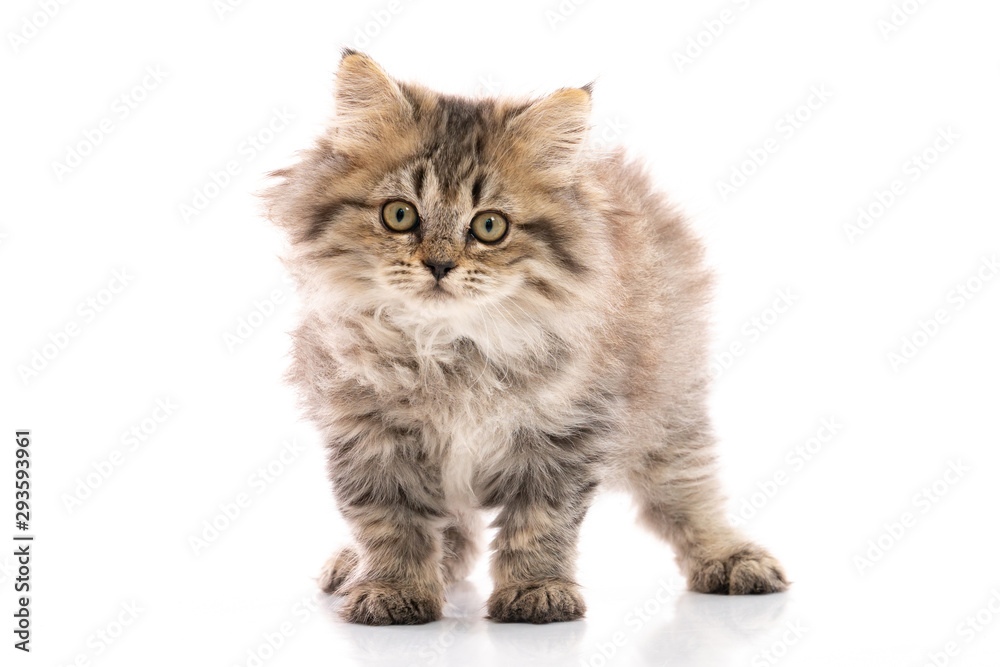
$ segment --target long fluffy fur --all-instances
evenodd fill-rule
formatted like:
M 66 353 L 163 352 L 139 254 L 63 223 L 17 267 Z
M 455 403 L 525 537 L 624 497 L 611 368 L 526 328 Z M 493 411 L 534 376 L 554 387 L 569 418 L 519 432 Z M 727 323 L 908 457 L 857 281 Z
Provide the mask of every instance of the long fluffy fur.
M 784 590 L 787 581 L 777 561 L 726 523 L 714 470 L 713 437 L 706 412 L 708 377 L 706 314 L 711 278 L 703 265 L 702 249 L 676 210 L 654 189 L 642 167 L 619 152 L 597 153 L 587 147 L 590 89 L 564 89 L 538 100 L 456 98 L 393 80 L 367 56 L 347 51 L 338 70 L 335 117 L 329 128 L 266 193 L 270 216 L 288 232 L 287 266 L 297 280 L 304 305 L 290 376 L 300 389 L 309 416 L 325 434 L 335 495 L 356 541 L 331 558 L 320 580 L 325 590 L 346 595 L 342 613 L 351 621 L 374 624 L 426 622 L 440 617 L 445 585 L 466 576 L 476 555 L 482 511 L 497 510 L 491 568 L 496 587 L 488 603 L 489 616 L 500 621 L 546 622 L 579 618 L 586 608 L 573 580 L 577 531 L 597 487 L 605 484 L 632 492 L 644 524 L 671 543 L 693 590 L 716 593 L 760 593 Z M 481 210 L 503 211 L 511 229 L 497 245 L 480 244 L 468 235 L 469 221 Z M 389 200 L 409 200 L 421 214 L 417 232 L 393 234 L 380 224 L 381 206 Z M 424 260 L 456 262 L 437 290 Z

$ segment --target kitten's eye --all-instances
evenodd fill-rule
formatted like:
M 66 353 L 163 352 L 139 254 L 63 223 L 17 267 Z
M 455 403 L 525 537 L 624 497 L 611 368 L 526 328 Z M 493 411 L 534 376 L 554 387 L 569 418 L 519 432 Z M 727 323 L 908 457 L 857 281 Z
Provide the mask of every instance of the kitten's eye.
M 386 227 L 392 231 L 397 232 L 406 232 L 412 230 L 417 224 L 419 220 L 415 207 L 407 202 L 398 200 L 389 202 L 383 207 L 382 214 L 382 219 Z
M 474 217 L 470 226 L 470 231 L 480 242 L 489 244 L 498 242 L 504 237 L 508 229 L 508 222 L 502 215 L 497 212 L 483 212 Z

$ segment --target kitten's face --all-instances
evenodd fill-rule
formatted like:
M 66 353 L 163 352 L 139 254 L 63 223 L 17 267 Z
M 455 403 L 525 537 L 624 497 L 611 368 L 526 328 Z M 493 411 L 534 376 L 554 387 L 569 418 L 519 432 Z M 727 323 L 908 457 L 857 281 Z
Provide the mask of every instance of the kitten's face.
M 403 164 L 384 175 L 372 189 L 370 199 L 381 204 L 358 211 L 355 229 L 365 237 L 366 264 L 371 284 L 387 301 L 400 300 L 425 307 L 494 302 L 503 299 L 522 286 L 526 273 L 517 267 L 531 254 L 522 237 L 523 227 L 514 228 L 530 212 L 531 205 L 509 194 L 513 188 L 492 165 L 482 159 L 461 135 L 436 149 L 404 157 Z
M 590 92 L 570 88 L 533 103 L 498 100 L 474 101 L 438 95 L 423 88 L 394 82 L 365 55 L 346 55 L 338 73 L 336 123 L 298 165 L 278 174 L 286 179 L 269 192 L 273 216 L 295 233 L 297 273 L 309 275 L 310 283 L 358 306 L 376 308 L 390 304 L 427 314 L 452 315 L 463 309 L 505 308 L 504 301 L 519 307 L 551 305 L 567 296 L 567 287 L 587 274 L 589 212 L 574 181 L 578 151 L 587 130 Z

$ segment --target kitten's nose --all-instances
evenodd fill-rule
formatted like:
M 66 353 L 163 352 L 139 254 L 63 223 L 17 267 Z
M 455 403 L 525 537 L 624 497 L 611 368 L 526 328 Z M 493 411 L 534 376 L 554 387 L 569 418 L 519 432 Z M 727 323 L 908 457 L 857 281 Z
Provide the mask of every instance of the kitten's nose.
M 451 269 L 455 267 L 455 262 L 448 260 L 443 261 L 433 260 L 424 260 L 423 263 L 432 273 L 437 281 L 440 281 Z

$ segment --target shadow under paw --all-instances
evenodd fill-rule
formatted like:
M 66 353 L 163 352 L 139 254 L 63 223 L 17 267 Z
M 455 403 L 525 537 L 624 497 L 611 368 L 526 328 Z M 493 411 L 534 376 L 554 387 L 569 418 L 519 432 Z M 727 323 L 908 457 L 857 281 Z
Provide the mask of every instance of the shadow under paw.
M 549 579 L 536 582 L 523 583 L 496 588 L 488 600 L 488 617 L 498 622 L 518 622 L 542 624 L 546 623 L 576 620 L 582 617 L 587 609 L 576 584 L 561 580 Z
M 755 545 L 750 545 L 741 548 L 723 557 L 705 559 L 697 562 L 688 576 L 689 587 L 694 591 L 713 594 L 732 595 L 766 594 L 784 591 L 788 588 L 787 578 L 779 562 L 764 549 Z

